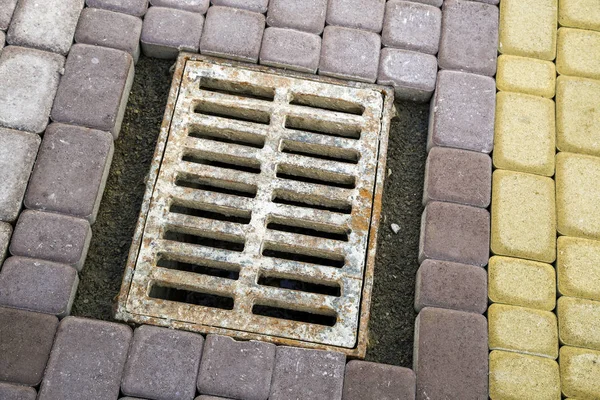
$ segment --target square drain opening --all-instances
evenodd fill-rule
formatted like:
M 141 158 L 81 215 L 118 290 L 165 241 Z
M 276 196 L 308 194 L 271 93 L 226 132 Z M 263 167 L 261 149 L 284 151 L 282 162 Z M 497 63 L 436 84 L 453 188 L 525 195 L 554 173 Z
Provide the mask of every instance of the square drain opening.
M 365 356 L 378 223 L 380 213 L 389 125 L 393 110 L 393 91 L 383 87 L 314 77 L 183 53 L 178 61 L 138 223 L 120 293 L 116 319 L 292 345 L 337 350 L 360 358 Z

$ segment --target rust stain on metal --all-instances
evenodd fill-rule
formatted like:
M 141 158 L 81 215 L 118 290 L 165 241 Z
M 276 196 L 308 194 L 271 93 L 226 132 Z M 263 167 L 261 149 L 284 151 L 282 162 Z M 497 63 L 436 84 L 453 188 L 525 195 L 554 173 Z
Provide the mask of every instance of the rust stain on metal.
M 393 92 L 387 88 L 304 75 L 183 53 L 179 58 L 155 155 L 115 314 L 117 319 L 291 345 L 337 350 L 358 358 L 365 355 L 377 234 L 385 168 L 389 122 L 393 113 Z

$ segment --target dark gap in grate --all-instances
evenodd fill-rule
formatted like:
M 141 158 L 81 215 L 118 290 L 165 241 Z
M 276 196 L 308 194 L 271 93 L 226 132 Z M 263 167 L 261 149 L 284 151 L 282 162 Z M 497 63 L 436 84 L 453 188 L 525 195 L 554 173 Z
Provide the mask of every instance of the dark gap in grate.
M 241 183 L 228 182 L 216 180 L 205 179 L 186 175 L 182 175 L 178 176 L 175 183 L 177 186 L 213 192 L 248 198 L 256 198 L 257 187 L 253 185 L 249 185 Z
M 275 89 L 270 87 L 266 87 L 244 83 L 245 84 L 225 80 L 206 77 L 201 77 L 200 82 L 200 89 L 213 92 L 237 96 L 262 100 L 273 101 L 275 96 Z
M 153 284 L 149 293 L 148 297 L 158 299 L 195 305 L 200 306 L 229 310 L 233 310 L 234 302 L 233 298 L 213 294 L 197 292 L 183 289 L 174 288 L 157 284 Z
M 234 280 L 238 280 L 240 267 L 236 265 L 203 260 L 202 264 L 196 262 L 194 263 L 185 262 L 171 258 L 167 255 L 160 255 L 157 264 L 158 267 L 174 270 L 187 272 Z
M 238 252 L 242 252 L 245 246 L 245 242 L 237 242 L 233 237 L 230 239 L 210 237 L 210 233 L 206 232 L 204 237 L 199 234 L 186 233 L 175 230 L 175 228 L 169 227 L 162 239 L 179 242 L 199 245 L 209 247 L 229 250 Z M 240 238 L 237 240 L 244 240 Z
M 213 103 L 208 101 L 197 101 L 194 108 L 194 112 L 209 116 L 219 117 L 223 118 L 268 125 L 271 117 L 269 113 L 264 111 L 253 109 L 245 109 Z
M 330 284 L 320 284 L 303 281 L 295 279 L 289 279 L 261 274 L 258 280 L 258 284 L 261 285 L 299 291 L 327 295 L 337 297 L 341 297 L 341 289 L 339 285 L 334 283 Z
M 348 242 L 348 233 L 334 232 L 319 230 L 315 228 L 310 228 L 295 226 L 288 224 L 274 222 L 270 222 L 267 226 L 267 230 L 268 229 L 310 236 L 341 241 Z
M 261 173 L 260 165 L 248 165 L 246 162 L 246 165 L 234 163 L 232 159 L 225 161 L 223 156 L 223 161 L 217 161 L 207 157 L 197 154 L 193 154 L 189 153 L 182 157 L 182 161 L 198 164 L 212 166 L 220 168 L 228 169 L 257 174 Z M 238 161 L 239 159 L 234 160 Z
M 294 105 L 298 105 L 327 110 L 358 115 L 362 115 L 365 109 L 362 105 L 338 99 L 334 99 L 310 94 L 293 93 L 290 104 Z
M 289 191 L 285 190 L 276 190 L 272 201 L 275 203 L 301 207 L 334 212 L 345 214 L 351 214 L 352 210 L 352 204 L 337 202 L 327 198 L 313 198 Z
M 296 247 L 293 252 L 279 248 L 277 249 L 266 244 L 262 252 L 262 255 L 268 257 L 313 264 L 333 267 L 338 268 L 342 268 L 345 264 L 343 257 L 337 258 L 329 258 L 310 254 L 300 253 Z
M 340 124 L 335 122 L 312 119 L 307 117 L 287 116 L 285 122 L 285 128 L 289 129 L 300 130 L 307 132 L 337 137 L 343 137 L 355 139 L 360 139 L 361 135 L 361 128 L 357 126 Z
M 170 212 L 209 219 L 228 222 L 243 224 L 249 224 L 251 219 L 250 212 L 244 212 L 245 215 L 236 215 L 228 214 L 214 210 L 208 210 L 190 207 L 178 204 L 172 204 L 169 209 Z
M 325 171 L 306 168 L 285 164 L 279 164 L 277 167 L 277 171 L 276 175 L 278 178 L 297 181 L 301 182 L 318 184 L 323 185 L 341 188 L 352 189 L 356 187 L 355 176 L 338 174 Z
M 319 314 L 285 308 L 256 304 L 252 307 L 252 314 L 281 319 L 292 320 L 294 321 L 333 327 L 337 321 L 337 316 Z
M 225 129 L 216 128 L 199 125 L 192 125 L 189 129 L 188 136 L 195 138 L 204 139 L 223 143 L 247 146 L 259 149 L 263 149 L 265 142 L 265 137 L 262 136 Z
M 282 140 L 281 152 L 320 159 L 346 163 L 357 164 L 359 159 L 359 155 L 357 151 L 354 150 L 337 148 L 329 146 L 304 143 L 286 140 Z

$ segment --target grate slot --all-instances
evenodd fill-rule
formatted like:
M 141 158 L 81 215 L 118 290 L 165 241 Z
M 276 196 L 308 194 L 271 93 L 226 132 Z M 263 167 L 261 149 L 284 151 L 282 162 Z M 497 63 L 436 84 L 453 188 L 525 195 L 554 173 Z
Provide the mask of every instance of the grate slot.
M 251 212 L 244 210 L 238 210 L 232 209 L 228 211 L 217 209 L 217 207 L 212 207 L 206 204 L 200 205 L 195 204 L 195 206 L 179 204 L 175 202 L 169 208 L 169 212 L 191 216 L 215 220 L 243 224 L 249 224 L 251 219 Z
M 320 159 L 353 164 L 358 164 L 359 158 L 359 152 L 353 149 L 343 149 L 329 146 L 299 142 L 287 140 L 283 140 L 281 144 L 281 152 Z
M 224 105 L 203 100 L 197 100 L 194 107 L 194 112 L 205 115 L 210 116 L 236 120 L 240 121 L 251 122 L 267 125 L 270 124 L 270 120 L 271 116 L 268 112 L 255 109 L 245 109 L 237 107 L 233 107 L 230 105 Z
M 222 143 L 242 145 L 260 149 L 264 148 L 265 140 L 265 136 L 255 135 L 247 132 L 243 132 L 230 129 L 224 129 L 199 125 L 191 125 L 188 132 L 188 136 L 199 139 L 211 140 Z
M 278 164 L 276 175 L 278 178 L 330 186 L 350 189 L 354 189 L 356 185 L 356 179 L 354 176 L 330 172 L 317 169 L 303 167 L 287 164 Z
M 336 201 L 328 197 L 312 196 L 306 195 L 283 189 L 279 189 L 274 192 L 274 196 L 272 200 L 275 203 L 306 208 L 310 208 L 327 211 L 335 212 L 345 214 L 351 214 L 352 210 L 352 207 L 350 203 L 341 201 Z
M 179 174 L 175 182 L 175 185 L 182 187 L 219 193 L 248 198 L 252 198 L 256 197 L 257 191 L 257 187 L 254 185 L 250 185 L 239 182 L 226 181 L 199 177 L 186 174 Z
M 214 294 L 198 292 L 184 289 L 176 288 L 161 284 L 154 283 L 149 292 L 148 297 L 156 299 L 165 300 L 199 306 L 228 310 L 232 310 L 234 306 L 234 298 Z
M 240 252 L 244 251 L 245 244 L 244 239 L 232 235 L 228 235 L 216 232 L 196 232 L 192 233 L 189 229 L 181 227 L 169 226 L 163 236 L 163 239 L 178 242 L 199 245 L 203 246 Z
M 364 106 L 340 99 L 338 99 L 309 94 L 297 93 L 293 93 L 290 104 L 294 105 L 298 105 L 326 110 L 358 115 L 362 115 L 365 110 Z
M 315 119 L 305 116 L 287 116 L 285 123 L 285 128 L 295 130 L 299 130 L 314 133 L 338 137 L 344 137 L 356 139 L 361 139 L 361 129 L 359 126 L 343 124 L 324 120 Z
M 320 283 L 310 282 L 292 278 L 273 275 L 263 271 L 259 276 L 257 283 L 260 285 L 285 289 L 311 293 L 321 294 L 336 297 L 341 297 L 341 288 L 339 284 L 335 283 Z
M 256 315 L 264 316 L 279 319 L 289 320 L 306 323 L 333 327 L 337 322 L 337 316 L 334 312 L 333 315 L 327 314 L 319 314 L 314 312 L 310 312 L 291 309 L 260 304 L 255 304 L 252 309 L 252 313 Z
M 267 229 L 303 235 L 335 240 L 338 241 L 348 242 L 348 232 L 343 231 L 334 227 L 317 224 L 311 221 L 290 220 L 273 219 L 277 222 L 271 222 L 267 224 Z
M 345 261 L 343 256 L 336 254 L 322 252 L 311 249 L 285 245 L 279 243 L 269 242 L 265 242 L 262 253 L 263 256 L 293 261 L 297 261 L 306 263 L 340 268 L 344 267 Z
M 201 77 L 199 86 L 201 90 L 242 97 L 269 101 L 273 101 L 275 96 L 275 89 L 272 87 L 266 87 L 248 83 L 246 82 L 237 82 L 221 79 L 217 79 L 209 77 Z
M 240 266 L 211 260 L 196 260 L 195 262 L 191 262 L 166 254 L 160 254 L 157 262 L 157 266 L 163 268 L 172 270 L 181 271 L 227 279 L 235 280 L 239 279 Z
M 214 167 L 228 169 L 256 174 L 261 173 L 260 161 L 241 157 L 236 157 L 229 155 L 195 151 L 188 149 L 182 158 L 182 161 L 203 165 L 213 166 Z

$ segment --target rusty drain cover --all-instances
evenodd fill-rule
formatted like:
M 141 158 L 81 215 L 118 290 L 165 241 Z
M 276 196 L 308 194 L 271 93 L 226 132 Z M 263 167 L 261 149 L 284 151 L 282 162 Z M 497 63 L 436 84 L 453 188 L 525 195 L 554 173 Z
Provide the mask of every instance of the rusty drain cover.
M 339 81 L 222 61 L 190 54 L 180 55 L 141 214 L 125 274 L 116 315 L 118 319 L 302 346 L 333 349 L 362 358 L 366 349 L 366 326 L 368 322 L 377 229 L 381 202 L 389 122 L 393 109 L 393 92 L 383 87 Z

